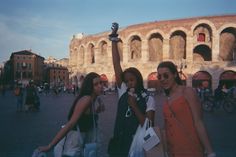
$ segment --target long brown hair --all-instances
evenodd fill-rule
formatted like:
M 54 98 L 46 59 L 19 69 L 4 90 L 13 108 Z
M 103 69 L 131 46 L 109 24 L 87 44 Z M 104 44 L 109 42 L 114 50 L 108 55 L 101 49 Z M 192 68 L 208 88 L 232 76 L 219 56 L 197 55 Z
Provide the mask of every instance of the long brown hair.
M 94 72 L 91 72 L 87 74 L 84 79 L 80 90 L 79 93 L 79 94 L 74 101 L 71 108 L 70 109 L 68 116 L 68 120 L 70 119 L 72 115 L 77 102 L 81 97 L 88 95 L 88 96 L 92 95 L 92 94 L 94 90 L 93 80 L 98 77 L 100 77 L 100 75 Z

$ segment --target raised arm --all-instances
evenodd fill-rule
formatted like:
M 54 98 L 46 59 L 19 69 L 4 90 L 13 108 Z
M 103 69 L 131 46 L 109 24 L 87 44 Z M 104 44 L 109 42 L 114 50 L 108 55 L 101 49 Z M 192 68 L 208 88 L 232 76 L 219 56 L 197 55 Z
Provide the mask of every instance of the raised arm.
M 119 27 L 118 23 L 112 23 L 112 28 L 111 26 L 112 32 L 109 36 L 109 38 L 112 42 L 112 58 L 114 70 L 115 72 L 116 82 L 119 88 L 120 86 L 121 88 L 122 78 L 122 71 L 123 73 L 120 63 L 120 59 L 118 47 L 118 42 L 119 40 L 117 32 Z

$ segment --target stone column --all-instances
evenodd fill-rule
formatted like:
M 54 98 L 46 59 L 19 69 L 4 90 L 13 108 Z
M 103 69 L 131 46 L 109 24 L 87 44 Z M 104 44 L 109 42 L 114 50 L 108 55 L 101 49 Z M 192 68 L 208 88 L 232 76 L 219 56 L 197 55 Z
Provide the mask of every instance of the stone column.
M 163 60 L 169 59 L 169 49 L 170 47 L 169 43 L 169 39 L 163 39 Z
M 193 60 L 193 37 L 189 36 L 187 36 L 186 41 L 186 60 L 188 64 L 190 61 L 190 64 Z
M 214 62 L 218 61 L 218 59 L 220 48 L 220 40 L 218 35 L 213 35 L 212 38 L 212 61 Z
M 148 52 L 149 54 L 148 49 L 148 40 L 144 39 L 142 42 L 141 52 L 142 54 L 142 58 L 141 59 L 143 63 L 149 62 L 148 61 Z

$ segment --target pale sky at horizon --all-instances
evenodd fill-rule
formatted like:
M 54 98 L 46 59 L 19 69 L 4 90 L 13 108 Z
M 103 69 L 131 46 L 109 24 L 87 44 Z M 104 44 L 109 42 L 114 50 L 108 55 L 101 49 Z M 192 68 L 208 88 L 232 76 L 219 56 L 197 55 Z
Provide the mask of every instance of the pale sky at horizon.
M 204 16 L 227 15 L 232 14 L 236 15 L 236 0 L 161 0 L 120 0 L 116 1 L 106 0 L 40 0 L 2 0 L 0 7 L 0 65 L 4 61 L 8 60 L 12 52 L 14 52 L 29 49 L 45 58 L 52 56 L 58 59 L 69 57 L 69 44 L 73 35 L 79 33 L 84 33 L 85 35 L 94 34 L 110 30 L 111 23 L 115 21 L 119 23 L 121 27 L 147 22 L 169 20 L 186 18 Z

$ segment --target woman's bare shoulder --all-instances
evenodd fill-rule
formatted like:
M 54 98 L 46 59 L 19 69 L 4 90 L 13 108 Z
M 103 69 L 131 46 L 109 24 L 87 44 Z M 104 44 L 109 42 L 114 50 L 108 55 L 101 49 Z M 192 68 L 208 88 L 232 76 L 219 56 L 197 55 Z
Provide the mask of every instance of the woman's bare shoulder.
M 92 101 L 92 97 L 88 95 L 81 97 L 79 101 L 76 103 L 88 103 Z

